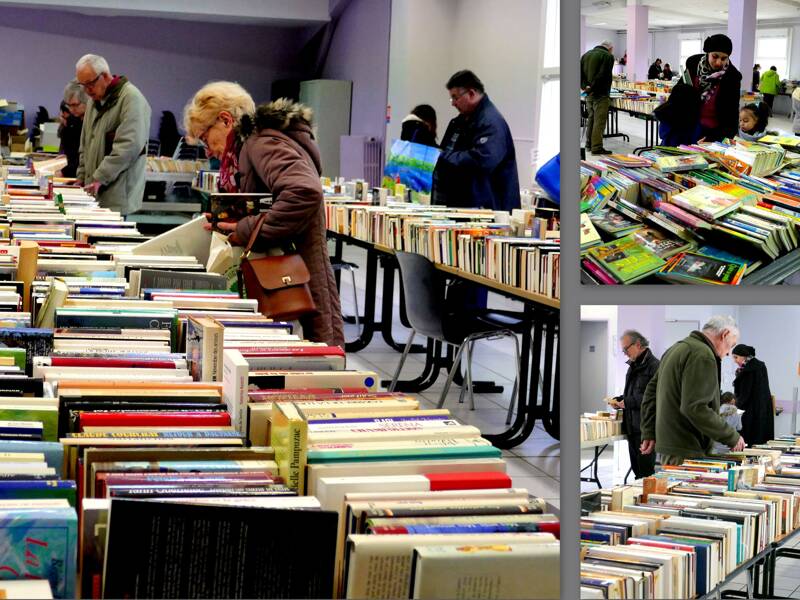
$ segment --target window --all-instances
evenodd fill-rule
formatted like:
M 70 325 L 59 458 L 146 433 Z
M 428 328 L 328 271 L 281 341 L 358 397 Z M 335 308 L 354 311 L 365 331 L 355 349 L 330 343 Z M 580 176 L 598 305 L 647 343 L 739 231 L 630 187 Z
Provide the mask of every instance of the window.
M 680 65 L 681 73 L 685 67 L 686 61 L 690 56 L 702 53 L 702 38 L 687 38 L 680 40 Z
M 560 142 L 560 12 L 560 0 L 547 0 L 544 39 L 544 62 L 541 81 L 542 86 L 538 120 L 538 132 L 536 148 L 531 158 L 533 165 L 534 172 L 559 152 Z
M 791 37 L 790 30 L 782 29 L 780 30 L 758 30 L 756 34 L 756 50 L 755 62 L 761 65 L 761 72 L 768 70 L 771 66 L 775 66 L 781 79 L 789 78 L 791 65 L 790 64 Z

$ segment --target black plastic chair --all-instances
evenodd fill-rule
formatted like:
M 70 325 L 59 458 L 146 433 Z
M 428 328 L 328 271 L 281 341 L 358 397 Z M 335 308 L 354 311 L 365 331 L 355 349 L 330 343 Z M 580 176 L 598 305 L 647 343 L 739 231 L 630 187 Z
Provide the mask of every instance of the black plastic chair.
M 354 270 L 359 268 L 356 263 L 345 261 L 331 256 L 330 259 L 332 269 L 339 272 L 346 271 L 350 273 L 353 293 L 354 311 L 354 318 L 356 329 L 360 335 L 360 323 L 358 299 L 355 276 Z M 348 319 L 343 313 L 343 319 Z
M 475 410 L 472 375 L 472 352 L 475 341 L 510 337 L 514 340 L 517 372 L 510 403 L 513 407 L 518 387 L 520 361 L 519 342 L 515 333 L 509 328 L 489 321 L 490 313 L 476 313 L 472 319 L 459 319 L 458 328 L 454 327 L 442 310 L 445 287 L 445 279 L 428 259 L 421 255 L 412 253 L 395 252 L 403 284 L 407 317 L 412 329 L 389 389 L 393 392 L 416 335 L 422 335 L 434 340 L 453 346 L 456 350 L 446 383 L 437 406 L 442 407 L 454 378 L 460 367 L 462 354 L 466 353 L 466 374 L 459 399 L 462 403 L 465 390 L 469 390 L 470 408 Z M 512 326 L 511 317 L 504 316 Z

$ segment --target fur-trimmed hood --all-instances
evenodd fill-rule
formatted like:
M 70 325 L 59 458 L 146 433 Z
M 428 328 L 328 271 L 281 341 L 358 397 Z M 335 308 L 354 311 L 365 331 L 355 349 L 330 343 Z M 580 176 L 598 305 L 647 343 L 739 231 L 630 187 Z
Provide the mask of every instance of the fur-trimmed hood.
M 312 128 L 313 120 L 313 110 L 309 107 L 286 98 L 281 98 L 266 104 L 263 104 L 257 107 L 254 119 L 255 130 L 272 129 L 280 131 L 285 131 L 296 128 L 297 125 L 306 125 Z

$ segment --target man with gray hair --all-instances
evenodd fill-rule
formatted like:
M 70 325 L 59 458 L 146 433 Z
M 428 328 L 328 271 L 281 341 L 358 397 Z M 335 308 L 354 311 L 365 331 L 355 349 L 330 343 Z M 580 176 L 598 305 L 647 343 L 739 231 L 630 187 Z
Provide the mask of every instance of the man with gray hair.
M 603 135 L 605 131 L 610 104 L 610 93 L 614 63 L 613 44 L 608 41 L 604 41 L 599 45 L 585 53 L 581 58 L 581 89 L 587 93 L 586 102 L 588 113 L 585 129 L 585 149 L 596 155 L 612 154 L 603 147 Z
M 79 160 L 80 141 L 84 115 L 89 98 L 85 91 L 76 81 L 71 81 L 65 86 L 62 105 L 67 111 L 58 132 L 60 143 L 59 152 L 67 157 L 67 165 L 61 170 L 61 175 L 65 177 L 76 177 Z
M 721 359 L 729 354 L 738 341 L 739 330 L 733 317 L 713 316 L 700 331 L 695 331 L 668 349 L 663 356 L 658 371 L 646 388 L 641 410 L 642 455 L 658 451 L 662 465 L 679 465 L 686 459 L 710 455 L 714 440 L 736 451 L 744 450 L 745 440 L 719 415 L 720 397 Z
M 146 153 L 150 127 L 151 108 L 141 92 L 123 76 L 112 75 L 108 63 L 102 56 L 87 54 L 79 59 L 76 65 L 76 81 L 84 89 L 91 100 L 86 110 L 80 143 L 79 164 L 76 177 L 89 193 L 96 196 L 100 205 L 126 215 L 139 209 L 142 205 L 145 183 Z
M 648 340 L 636 330 L 626 330 L 620 338 L 620 344 L 623 355 L 627 358 L 628 369 L 623 394 L 612 399 L 609 404 L 615 408 L 623 410 L 623 428 L 627 437 L 631 468 L 636 479 L 653 475 L 655 466 L 655 457 L 654 453 L 642 454 L 640 450 L 641 442 L 641 421 L 640 412 L 645 389 L 659 368 L 659 361 L 650 350 Z

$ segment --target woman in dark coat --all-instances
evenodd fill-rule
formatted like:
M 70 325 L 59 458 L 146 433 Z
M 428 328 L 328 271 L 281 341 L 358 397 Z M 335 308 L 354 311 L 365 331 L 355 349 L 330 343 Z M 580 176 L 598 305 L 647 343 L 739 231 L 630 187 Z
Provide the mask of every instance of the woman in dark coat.
M 718 141 L 728 137 L 734 137 L 738 131 L 738 120 L 742 75 L 730 61 L 730 55 L 733 49 L 731 40 L 723 34 L 716 34 L 706 39 L 703 48 L 704 53 L 689 57 L 686 63 L 685 82 L 693 87 L 700 96 L 701 107 L 699 120 L 703 138 L 707 141 Z
M 322 171 L 319 151 L 311 127 L 311 109 L 286 99 L 280 99 L 255 109 L 252 99 L 240 85 L 230 82 L 212 82 L 197 92 L 186 108 L 184 119 L 187 133 L 205 144 L 209 154 L 220 159 L 220 189 L 227 192 L 271 192 L 274 201 L 265 219 L 253 248 L 254 252 L 263 252 L 270 248 L 284 248 L 292 243 L 304 260 L 311 277 L 309 285 L 317 311 L 299 319 L 305 339 L 343 347 L 344 339 L 340 301 L 327 249 L 325 212 L 320 176 Z M 232 244 L 245 245 L 259 218 L 251 215 L 234 224 L 218 223 L 219 229 L 233 231 L 229 239 Z
M 739 343 L 732 351 L 733 357 L 738 366 L 734 383 L 734 390 L 738 408 L 745 411 L 742 417 L 742 427 L 741 434 L 748 445 L 763 444 L 774 438 L 774 412 L 769 385 L 767 369 L 763 362 L 755 358 L 755 348 Z
M 433 147 L 438 147 L 436 140 L 437 132 L 437 119 L 435 109 L 429 105 L 424 104 L 414 107 L 409 115 L 403 119 L 401 127 L 401 135 L 400 139 L 404 141 L 409 141 Z

